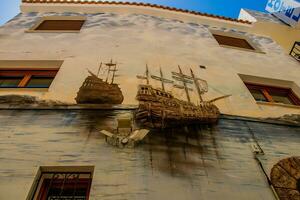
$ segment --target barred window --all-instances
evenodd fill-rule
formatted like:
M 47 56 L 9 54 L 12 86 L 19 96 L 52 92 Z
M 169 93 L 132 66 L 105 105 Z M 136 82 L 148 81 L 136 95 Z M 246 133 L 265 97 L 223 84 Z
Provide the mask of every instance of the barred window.
M 78 167 L 41 167 L 39 171 L 38 175 L 40 176 L 36 177 L 37 182 L 35 182 L 32 188 L 29 199 L 40 200 L 88 200 L 89 198 L 93 172 L 93 167 L 82 167 L 84 168 Z

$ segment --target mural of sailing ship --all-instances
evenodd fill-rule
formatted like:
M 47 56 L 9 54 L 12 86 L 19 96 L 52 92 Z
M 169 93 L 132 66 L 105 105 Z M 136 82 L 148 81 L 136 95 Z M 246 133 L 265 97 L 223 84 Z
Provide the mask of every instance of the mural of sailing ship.
M 124 99 L 122 92 L 118 85 L 114 81 L 117 76 L 116 72 L 118 71 L 117 67 L 117 63 L 115 63 L 111 60 L 110 62 L 106 63 L 101 62 L 98 70 L 97 75 L 88 70 L 90 74 L 85 80 L 79 90 L 75 99 L 78 104 L 121 104 Z M 106 73 L 103 79 L 99 77 L 99 74 L 103 66 Z
M 175 80 L 171 80 L 164 78 L 162 70 L 160 68 L 160 76 L 150 75 L 147 64 L 146 67 L 146 72 L 144 76 L 137 75 L 138 79 L 146 80 L 146 84 L 142 84 L 138 85 L 138 90 L 136 98 L 139 103 L 138 109 L 135 115 L 135 120 L 142 126 L 150 128 L 166 128 L 184 125 L 203 124 L 208 124 L 217 122 L 220 112 L 216 105 L 213 105 L 215 101 L 231 96 L 229 95 L 222 96 L 208 101 L 203 101 L 202 95 L 208 91 L 208 86 L 206 81 L 196 77 L 192 69 L 190 69 L 191 76 L 184 74 L 180 66 L 178 66 L 179 72 L 172 72 L 172 78 Z M 186 97 L 186 101 L 174 97 L 171 92 L 167 92 L 165 88 L 165 84 L 173 84 L 173 87 L 184 90 Z M 190 92 L 194 90 L 189 85 L 194 85 L 196 89 L 200 103 L 197 105 L 192 102 L 191 103 Z M 150 83 L 150 78 L 161 82 L 161 88 L 154 88 Z M 182 83 L 176 85 L 175 81 Z

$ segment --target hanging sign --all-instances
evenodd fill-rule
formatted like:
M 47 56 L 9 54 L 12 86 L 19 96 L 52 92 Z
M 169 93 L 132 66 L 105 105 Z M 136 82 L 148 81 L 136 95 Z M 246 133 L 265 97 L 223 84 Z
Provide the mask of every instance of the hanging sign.
M 269 12 L 273 14 L 284 22 L 294 27 L 299 27 L 300 29 L 300 2 L 299 2 L 295 0 L 268 0 L 268 2 L 265 9 Z

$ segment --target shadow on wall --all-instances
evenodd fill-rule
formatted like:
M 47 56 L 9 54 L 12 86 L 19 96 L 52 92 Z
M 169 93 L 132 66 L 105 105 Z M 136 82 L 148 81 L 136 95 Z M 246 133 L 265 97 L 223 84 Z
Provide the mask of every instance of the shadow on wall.
M 44 106 L 49 106 L 49 107 L 57 105 L 68 105 L 62 102 L 49 100 L 42 100 L 34 96 L 24 95 L 3 95 L 1 96 L 0 97 L 0 105 L 4 105 L 19 106 L 33 105 Z

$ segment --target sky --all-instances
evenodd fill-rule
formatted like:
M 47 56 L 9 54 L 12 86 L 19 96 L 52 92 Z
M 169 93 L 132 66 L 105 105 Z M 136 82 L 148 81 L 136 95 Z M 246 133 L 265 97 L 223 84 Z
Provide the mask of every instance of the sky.
M 267 1 L 268 0 L 130 0 L 136 2 L 144 2 L 163 5 L 168 6 L 185 9 L 197 11 L 212 14 L 224 16 L 228 17 L 237 18 L 241 8 L 253 9 L 252 10 L 264 11 Z M 2 25 L 9 20 L 19 13 L 19 7 L 21 0 L 0 0 L 0 25 Z M 125 0 L 123 1 L 129 1 Z

